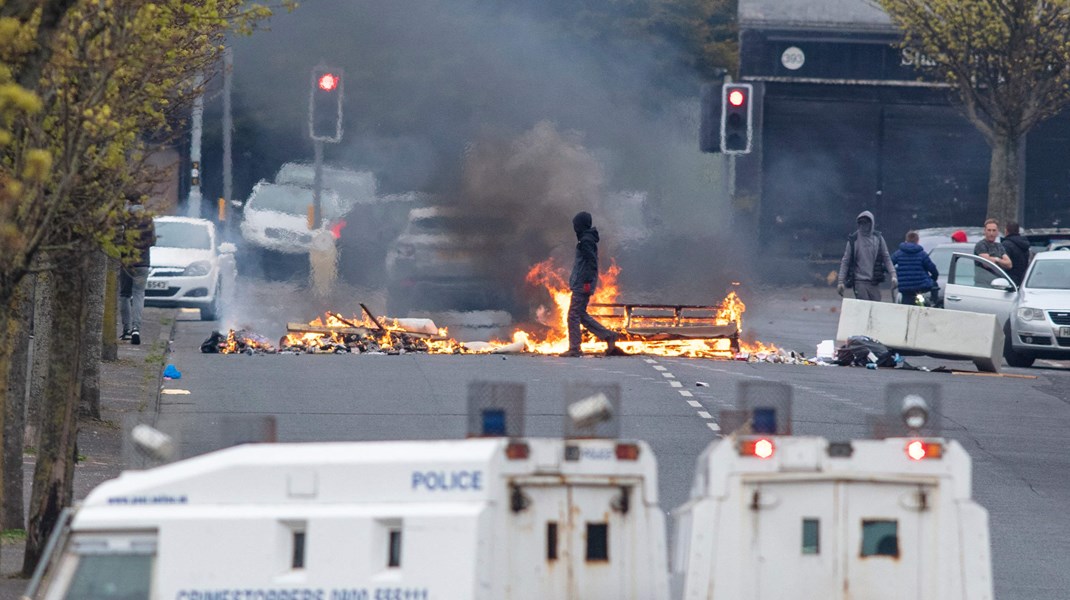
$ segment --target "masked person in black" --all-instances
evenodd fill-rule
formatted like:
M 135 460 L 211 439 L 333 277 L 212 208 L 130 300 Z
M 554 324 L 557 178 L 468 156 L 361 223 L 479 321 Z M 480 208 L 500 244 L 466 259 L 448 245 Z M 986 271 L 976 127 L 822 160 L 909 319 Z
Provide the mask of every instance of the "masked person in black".
M 142 341 L 140 331 L 147 280 L 150 268 L 150 251 L 156 240 L 155 227 L 151 216 L 144 210 L 139 197 L 133 197 L 130 201 L 125 229 L 128 239 L 132 244 L 132 251 L 122 257 L 122 266 L 119 276 L 120 289 L 119 305 L 123 331 L 121 339 L 129 339 L 132 344 L 137 345 Z
M 587 313 L 588 304 L 597 286 L 598 272 L 598 255 L 597 244 L 599 240 L 598 231 L 592 225 L 592 216 L 587 212 L 580 212 L 573 218 L 573 226 L 578 240 L 573 268 L 569 280 L 571 298 L 567 317 L 569 349 L 560 356 L 582 356 L 581 347 L 581 324 L 594 335 L 607 343 L 607 355 L 624 355 L 615 345 L 618 334 L 605 327 Z

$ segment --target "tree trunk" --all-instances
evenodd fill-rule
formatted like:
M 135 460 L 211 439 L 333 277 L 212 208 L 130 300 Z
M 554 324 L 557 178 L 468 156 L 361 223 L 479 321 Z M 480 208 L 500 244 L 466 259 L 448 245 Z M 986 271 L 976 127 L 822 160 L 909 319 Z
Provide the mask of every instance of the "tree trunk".
M 998 134 L 992 145 L 988 197 L 987 218 L 995 218 L 1002 228 L 1007 222 L 1019 220 L 1019 204 L 1024 185 L 1023 158 L 1024 145 L 1022 137 L 1013 137 L 1003 134 Z
M 5 415 L 3 419 L 3 487 L 0 496 L 3 500 L 3 511 L 0 515 L 0 525 L 4 529 L 25 529 L 23 490 L 23 445 L 30 337 L 30 320 L 32 316 L 33 279 L 28 277 L 23 279 L 13 302 L 12 325 L 8 330 L 11 334 L 9 341 L 13 349 L 7 370 L 8 376 Z
M 30 576 L 40 559 L 48 538 L 63 508 L 70 505 L 73 495 L 73 479 L 77 456 L 77 434 L 78 426 L 76 410 L 80 397 L 81 338 L 85 329 L 86 315 L 85 295 L 87 286 L 86 259 L 75 256 L 63 256 L 63 261 L 70 260 L 72 269 L 53 272 L 52 283 L 53 312 L 50 332 L 51 348 L 45 392 L 42 398 L 39 440 L 30 504 L 23 569 L 23 576 Z
M 50 273 L 40 273 L 35 276 L 36 281 L 32 324 L 33 344 L 33 354 L 29 385 L 30 391 L 26 409 L 26 422 L 25 445 L 34 449 L 38 448 L 38 431 L 40 426 L 42 401 L 50 360 L 49 352 L 50 348 L 52 312 L 52 282 L 55 276 Z
M 108 258 L 100 251 L 93 251 L 88 259 L 86 295 L 87 320 L 82 339 L 83 346 L 82 355 L 81 399 L 80 412 L 94 419 L 101 419 L 100 402 L 100 367 L 102 352 L 102 341 L 104 309 L 104 291 Z
M 115 335 L 117 327 L 118 293 L 118 269 L 119 261 L 112 258 L 106 258 L 106 272 L 104 301 L 102 348 L 102 361 L 118 361 L 118 342 Z

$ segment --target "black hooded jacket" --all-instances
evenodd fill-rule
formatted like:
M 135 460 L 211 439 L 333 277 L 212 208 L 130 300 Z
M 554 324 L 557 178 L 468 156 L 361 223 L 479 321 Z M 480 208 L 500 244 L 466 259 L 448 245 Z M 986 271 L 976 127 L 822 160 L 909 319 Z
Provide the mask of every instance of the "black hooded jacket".
M 1021 286 L 1027 268 L 1030 260 L 1030 245 L 1028 240 L 1019 234 L 1006 235 L 1002 240 L 1002 244 L 1008 256 L 1011 260 L 1012 266 L 1007 273 L 1016 285 Z
M 584 293 L 584 284 L 590 284 L 589 292 L 593 293 L 597 285 L 598 271 L 598 254 L 597 245 L 600 239 L 597 229 L 591 226 L 592 222 L 590 214 L 582 211 L 573 220 L 574 230 L 578 240 L 573 268 L 570 276 L 569 283 L 570 290 L 574 293 Z

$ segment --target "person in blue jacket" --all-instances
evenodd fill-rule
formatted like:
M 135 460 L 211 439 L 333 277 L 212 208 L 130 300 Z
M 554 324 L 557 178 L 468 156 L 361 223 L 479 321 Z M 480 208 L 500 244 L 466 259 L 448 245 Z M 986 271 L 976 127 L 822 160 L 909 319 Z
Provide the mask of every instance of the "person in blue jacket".
M 919 236 L 917 232 L 911 231 L 906 234 L 905 241 L 900 244 L 898 249 L 892 256 L 892 262 L 895 266 L 902 304 L 910 305 L 917 303 L 917 295 L 928 293 L 932 294 L 932 303 L 935 307 L 938 300 L 938 288 L 936 283 L 939 276 L 939 271 L 922 246 L 918 244 Z

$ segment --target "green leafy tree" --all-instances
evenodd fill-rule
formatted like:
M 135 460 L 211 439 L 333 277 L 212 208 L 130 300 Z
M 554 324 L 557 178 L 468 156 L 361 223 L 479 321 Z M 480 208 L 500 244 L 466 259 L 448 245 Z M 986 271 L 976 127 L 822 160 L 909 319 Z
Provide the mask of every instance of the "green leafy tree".
M 1019 219 L 1019 203 L 1024 187 L 1024 139 L 1028 132 L 1041 121 L 1060 112 L 1070 100 L 1070 0 L 876 0 L 905 32 L 903 44 L 931 59 L 929 74 L 953 86 L 966 117 L 980 132 L 991 148 L 988 206 L 988 216 L 1003 223 Z
M 153 141 L 167 140 L 183 110 L 200 91 L 191 83 L 196 73 L 211 73 L 221 54 L 226 33 L 249 30 L 271 12 L 265 7 L 236 0 L 0 0 L 0 400 L 6 394 L 15 322 L 12 317 L 20 282 L 29 274 L 65 267 L 54 291 L 52 333 L 64 340 L 69 355 L 52 357 L 45 394 L 48 415 L 41 424 L 28 531 L 24 571 L 31 572 L 60 509 L 70 501 L 77 426 L 73 408 L 78 403 L 81 336 L 85 335 L 85 286 L 83 265 L 88 254 L 102 248 L 114 255 L 129 245 L 117 237 L 128 197 L 148 188 L 157 174 L 144 163 Z

